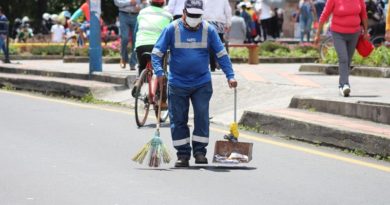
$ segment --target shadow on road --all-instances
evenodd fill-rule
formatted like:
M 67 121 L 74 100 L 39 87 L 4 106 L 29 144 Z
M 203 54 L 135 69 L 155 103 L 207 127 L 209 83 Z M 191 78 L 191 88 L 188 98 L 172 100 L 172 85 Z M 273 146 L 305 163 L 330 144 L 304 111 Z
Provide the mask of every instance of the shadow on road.
M 348 97 L 353 98 L 377 98 L 382 96 L 376 95 L 351 95 Z
M 215 172 L 229 172 L 233 170 L 248 170 L 248 171 L 257 169 L 256 167 L 240 166 L 226 166 L 210 165 L 207 165 L 203 166 L 191 166 L 187 168 L 171 168 L 171 170 L 198 170 L 203 171 L 203 170 Z

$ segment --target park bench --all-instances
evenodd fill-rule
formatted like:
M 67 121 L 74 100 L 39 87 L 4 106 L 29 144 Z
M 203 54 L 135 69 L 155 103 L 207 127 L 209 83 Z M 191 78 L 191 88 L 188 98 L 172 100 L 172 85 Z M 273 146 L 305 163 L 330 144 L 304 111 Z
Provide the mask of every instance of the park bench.
M 258 45 L 253 43 L 249 44 L 235 44 L 230 43 L 228 44 L 228 48 L 231 47 L 245 47 L 247 48 L 249 52 L 248 61 L 249 64 L 259 64 L 259 60 L 258 51 L 259 48 Z

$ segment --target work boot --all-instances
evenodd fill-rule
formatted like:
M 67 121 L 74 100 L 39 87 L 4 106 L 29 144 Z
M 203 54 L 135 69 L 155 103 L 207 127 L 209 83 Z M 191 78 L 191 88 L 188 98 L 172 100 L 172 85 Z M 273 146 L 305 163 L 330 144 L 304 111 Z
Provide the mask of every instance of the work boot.
M 195 163 L 198 164 L 208 164 L 208 161 L 206 157 L 204 156 L 206 155 L 201 154 L 197 154 L 195 157 Z
M 178 157 L 178 159 L 175 163 L 175 167 L 179 168 L 182 167 L 189 167 L 189 159 L 185 157 Z

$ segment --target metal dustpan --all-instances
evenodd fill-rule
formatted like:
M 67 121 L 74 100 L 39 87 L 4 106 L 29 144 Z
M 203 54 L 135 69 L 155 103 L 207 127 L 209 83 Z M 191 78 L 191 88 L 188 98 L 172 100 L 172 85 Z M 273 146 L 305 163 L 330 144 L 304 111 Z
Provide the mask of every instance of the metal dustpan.
M 253 143 L 241 142 L 234 142 L 230 141 L 218 140 L 215 145 L 213 161 L 215 163 L 230 164 L 234 164 L 247 163 L 251 161 L 252 157 Z
M 239 142 L 238 139 L 239 134 L 238 130 L 237 119 L 236 121 L 237 115 L 237 91 L 234 87 L 234 122 L 230 126 L 230 134 L 224 136 L 227 141 L 220 140 L 216 141 L 214 152 L 213 162 L 215 163 L 232 164 L 247 163 L 252 160 L 252 155 L 253 143 Z

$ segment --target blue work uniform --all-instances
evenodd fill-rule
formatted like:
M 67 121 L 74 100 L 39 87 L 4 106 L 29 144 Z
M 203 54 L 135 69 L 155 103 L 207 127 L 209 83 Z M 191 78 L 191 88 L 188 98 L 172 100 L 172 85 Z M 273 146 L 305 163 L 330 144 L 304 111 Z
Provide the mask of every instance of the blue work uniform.
M 206 155 L 206 148 L 209 142 L 209 103 L 213 92 L 211 80 L 211 75 L 209 67 L 209 51 L 216 53 L 218 62 L 226 76 L 227 80 L 234 79 L 234 74 L 229 56 L 214 27 L 203 20 L 197 31 L 192 31 L 185 27 L 182 19 L 178 19 L 167 26 L 164 30 L 156 43 L 152 52 L 152 65 L 157 76 L 164 76 L 163 67 L 163 55 L 170 49 L 170 56 L 168 80 L 168 90 L 169 112 L 173 144 L 177 152 L 178 157 L 191 157 L 190 132 L 188 124 L 189 103 L 191 101 L 194 111 L 194 127 L 192 139 L 193 156 L 199 154 Z

